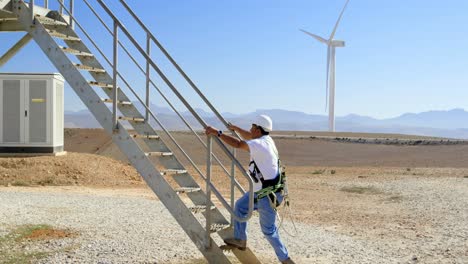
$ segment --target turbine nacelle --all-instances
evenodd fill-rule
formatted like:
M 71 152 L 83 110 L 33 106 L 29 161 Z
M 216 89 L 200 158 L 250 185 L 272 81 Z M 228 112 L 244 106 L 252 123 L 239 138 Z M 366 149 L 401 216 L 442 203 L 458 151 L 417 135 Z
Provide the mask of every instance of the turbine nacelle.
M 330 44 L 328 45 L 335 47 L 345 47 L 345 41 L 339 40 L 332 40 Z

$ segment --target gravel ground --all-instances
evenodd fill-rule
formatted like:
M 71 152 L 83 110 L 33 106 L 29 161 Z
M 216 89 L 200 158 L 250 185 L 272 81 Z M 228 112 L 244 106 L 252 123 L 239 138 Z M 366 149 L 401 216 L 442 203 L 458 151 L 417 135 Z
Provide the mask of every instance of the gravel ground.
M 384 201 L 387 207 L 399 207 L 398 221 L 390 222 L 395 219 L 389 216 L 389 226 L 385 232 L 377 230 L 373 232 L 369 231 L 368 236 L 375 236 L 384 233 L 384 237 L 371 240 L 382 251 L 393 257 L 386 259 L 373 259 L 379 263 L 468 263 L 468 178 L 453 177 L 435 178 L 417 177 L 415 178 L 405 178 L 388 181 L 371 181 L 364 184 L 356 182 L 352 185 L 364 188 L 370 188 L 381 191 L 396 198 L 397 202 L 389 200 Z M 332 183 L 331 185 L 339 189 L 350 185 L 348 181 L 340 183 Z
M 95 189 L 85 192 L 67 190 L 61 187 L 33 188 L 1 187 L 0 192 L 0 235 L 5 234 L 15 226 L 27 224 L 48 224 L 57 228 L 71 229 L 77 233 L 76 237 L 47 241 L 28 246 L 23 250 L 30 251 L 38 250 L 54 252 L 49 258 L 42 260 L 38 263 L 205 263 L 202 256 L 161 203 L 153 198 L 150 194 L 144 195 L 147 190 L 107 190 Z M 468 263 L 468 179 L 457 177 L 434 178 L 409 177 L 402 179 L 387 181 L 354 181 L 354 185 L 364 187 L 372 187 L 399 198 L 397 202 L 387 202 L 389 207 L 394 207 L 401 211 L 402 220 L 394 223 L 394 227 L 379 234 L 379 230 L 369 230 L 364 233 L 351 230 L 342 230 L 346 227 L 309 223 L 296 223 L 298 234 L 294 238 L 280 231 L 292 257 L 299 263 Z M 259 231 L 258 224 L 258 217 L 254 216 L 251 222 L 249 237 L 249 245 L 264 263 L 276 263 L 274 253 Z M 349 186 L 349 181 L 325 181 L 329 187 L 337 189 Z M 292 222 L 287 221 L 283 224 L 287 231 L 294 234 Z

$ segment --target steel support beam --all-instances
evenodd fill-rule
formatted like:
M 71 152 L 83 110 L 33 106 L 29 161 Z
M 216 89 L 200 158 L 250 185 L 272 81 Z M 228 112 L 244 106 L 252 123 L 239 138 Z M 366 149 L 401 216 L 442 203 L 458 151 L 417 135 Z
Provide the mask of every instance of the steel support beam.
M 11 10 L 11 0 L 0 0 L 0 9 L 4 9 Z
M 26 35 L 24 36 L 6 52 L 0 59 L 0 67 L 1 67 L 7 62 L 15 55 L 25 46 L 27 45 L 32 38 L 32 36 L 28 34 L 24 34 Z

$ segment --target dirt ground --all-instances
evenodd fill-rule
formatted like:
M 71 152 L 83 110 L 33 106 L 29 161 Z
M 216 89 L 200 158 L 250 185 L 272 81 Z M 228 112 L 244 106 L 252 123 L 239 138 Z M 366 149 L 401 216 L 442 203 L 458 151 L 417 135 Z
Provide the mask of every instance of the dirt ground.
M 342 142 L 333 140 L 335 133 L 318 132 L 285 132 L 281 131 L 273 135 L 283 164 L 289 167 L 302 167 L 306 166 L 319 167 L 379 167 L 458 168 L 468 168 L 468 144 L 442 145 L 405 145 L 363 144 Z M 112 142 L 110 137 L 101 129 L 66 129 L 65 134 L 65 150 L 71 152 L 98 154 L 118 160 L 127 162 L 126 158 Z M 205 142 L 205 138 L 202 134 L 199 139 L 185 132 L 174 133 L 175 138 L 178 142 L 191 157 L 196 164 L 205 164 L 205 152 L 201 146 L 200 139 Z M 368 137 L 372 138 L 427 139 L 432 138 L 407 135 L 383 134 L 336 133 L 340 137 Z M 239 151 L 238 155 L 241 162 L 247 162 L 248 156 L 247 152 Z M 171 146 L 171 141 L 166 137 L 162 136 L 166 143 Z M 332 138 L 327 140 L 319 137 L 327 137 Z M 216 152 L 220 152 L 218 148 L 214 148 Z M 177 150 L 176 146 L 170 149 Z M 219 159 L 224 160 L 221 154 Z
M 448 145 L 390 145 L 345 143 L 309 137 L 283 137 L 275 139 L 283 162 L 287 167 L 288 179 L 294 211 L 292 218 L 299 222 L 330 227 L 339 232 L 365 237 L 370 235 L 391 237 L 396 235 L 391 226 L 398 225 L 422 231 L 426 228 L 423 220 L 409 219 L 407 212 L 400 211 L 399 206 L 392 206 L 405 198 L 396 193 L 380 188 L 371 187 L 377 184 L 385 184 L 401 181 L 426 181 L 443 178 L 458 178 L 465 182 L 468 181 L 468 144 Z M 105 192 L 111 188 L 124 188 L 127 195 L 152 195 L 133 167 L 128 164 L 126 159 L 101 129 L 66 129 L 65 149 L 68 155 L 53 157 L 0 157 L 0 184 L 6 186 L 74 185 L 79 186 L 85 191 L 91 188 Z M 196 163 L 203 169 L 205 153 L 192 142 L 197 140 L 185 133 L 177 133 L 176 137 L 191 155 Z M 227 179 L 214 177 L 215 184 L 223 190 L 229 190 Z M 245 164 L 247 160 L 247 153 L 239 153 L 240 160 Z M 219 167 L 214 167 L 214 174 L 220 171 Z M 67 191 L 67 188 L 59 187 L 58 191 Z
M 418 169 L 418 176 L 456 175 L 461 176 L 468 175 L 468 144 L 446 145 L 397 145 L 365 144 L 338 142 L 314 137 L 328 135 L 324 133 L 301 132 L 300 136 L 307 137 L 294 137 L 297 133 L 277 132 L 283 135 L 288 135 L 292 137 L 279 137 L 275 139 L 281 156 L 282 164 L 286 166 L 290 175 L 291 183 L 307 181 L 311 177 L 322 176 L 328 174 L 334 178 L 341 177 L 357 177 L 365 175 L 374 177 L 378 175 L 393 175 L 397 170 L 408 176 L 417 175 L 413 170 Z M 15 185 L 19 186 L 38 185 L 65 185 L 98 186 L 103 187 L 144 185 L 140 177 L 111 139 L 102 129 L 65 129 L 65 149 L 68 155 L 53 157 L 46 156 L 32 157 L 6 157 L 0 158 L 0 185 Z M 197 139 L 185 132 L 175 133 L 175 137 L 179 143 L 201 169 L 205 167 L 205 153 L 200 144 L 196 145 Z M 248 153 L 239 150 L 238 157 L 243 164 L 247 163 Z M 225 166 L 229 166 L 219 148 L 215 148 L 216 153 Z M 401 135 L 368 134 L 364 136 L 381 137 L 405 137 Z M 185 158 L 180 158 L 181 162 L 185 164 L 189 170 L 194 171 Z M 340 136 L 360 136 L 357 134 L 345 134 L 341 133 Z M 223 178 L 219 178 L 219 184 L 223 187 Z M 405 136 L 412 139 L 416 136 Z M 332 176 L 331 171 L 336 172 Z
M 287 167 L 290 183 L 292 187 L 292 198 L 312 196 L 308 200 L 316 201 L 318 196 L 339 201 L 339 193 L 328 193 L 322 187 L 305 184 L 313 179 L 322 178 L 332 181 L 357 178 L 361 180 L 372 179 L 385 180 L 395 176 L 402 177 L 463 177 L 468 175 L 468 144 L 444 145 L 392 145 L 348 143 L 321 139 L 320 136 L 331 137 L 330 133 L 320 132 L 278 132 L 276 143 L 280 153 L 282 164 Z M 62 185 L 72 185 L 98 187 L 146 187 L 141 178 L 122 153 L 102 129 L 65 129 L 65 149 L 68 155 L 53 157 L 48 156 L 30 157 L 0 157 L 0 185 L 9 186 Z M 205 153 L 201 146 L 194 143 L 198 140 L 187 132 L 175 133 L 175 138 L 202 171 L 205 167 Z M 358 137 L 363 136 L 389 138 L 419 139 L 415 136 L 372 134 L 339 133 L 339 137 Z M 213 177 L 221 189 L 228 188 L 223 177 Z M 246 165 L 248 157 L 246 152 L 238 151 L 240 162 Z M 226 161 L 219 149 L 214 149 L 221 161 Z M 214 167 L 214 174 L 221 173 L 219 167 Z M 187 161 L 182 158 L 182 162 L 187 165 Z M 313 218 L 303 217 L 307 221 Z M 189 165 L 189 171 L 194 171 Z M 317 191 L 310 192 L 310 188 Z M 300 209 L 301 203 L 297 203 Z

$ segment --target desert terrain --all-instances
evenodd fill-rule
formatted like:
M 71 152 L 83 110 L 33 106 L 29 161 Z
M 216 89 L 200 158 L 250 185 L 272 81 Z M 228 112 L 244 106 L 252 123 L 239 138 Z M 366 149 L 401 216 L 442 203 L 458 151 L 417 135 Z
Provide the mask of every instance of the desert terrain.
M 293 259 L 298 263 L 468 263 L 468 145 L 465 141 L 401 135 L 294 132 L 277 132 L 274 136 L 282 162 L 287 168 L 291 205 L 290 210 L 282 208 L 279 215 L 283 218 L 281 233 Z M 66 129 L 65 134 L 65 149 L 68 153 L 62 156 L 12 157 L 0 157 L 0 263 L 206 263 L 202 256 L 152 192 L 107 135 L 101 129 Z M 249 245 L 263 263 L 276 263 L 274 253 L 259 231 L 258 217 L 254 215 L 249 228 Z M 204 169 L 206 153 L 194 143 L 194 137 L 183 131 L 174 135 L 196 164 Z M 215 177 L 214 182 L 221 190 L 228 191 L 229 185 L 223 177 Z M 246 165 L 247 153 L 239 152 L 239 159 Z M 215 174 L 221 170 L 215 166 Z

